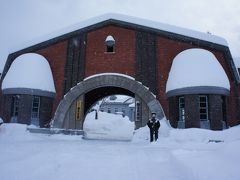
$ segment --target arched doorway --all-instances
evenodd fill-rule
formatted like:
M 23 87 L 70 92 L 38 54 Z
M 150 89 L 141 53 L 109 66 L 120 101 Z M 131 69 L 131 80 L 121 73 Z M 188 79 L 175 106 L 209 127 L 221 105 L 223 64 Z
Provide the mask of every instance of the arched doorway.
M 153 94 L 149 91 L 147 87 L 138 82 L 133 78 L 129 76 L 124 75 L 115 73 L 105 73 L 92 76 L 79 83 L 68 92 L 64 97 L 60 103 L 56 111 L 53 121 L 53 128 L 76 129 L 82 129 L 83 118 L 85 114 L 89 107 L 99 99 L 107 95 L 116 94 L 123 94 L 136 97 L 144 103 L 148 108 L 150 112 L 156 112 L 158 118 L 161 119 L 165 117 L 163 110 L 160 104 Z M 142 122 L 139 127 L 146 125 L 147 119 L 146 122 Z M 78 121 L 74 120 L 78 118 Z

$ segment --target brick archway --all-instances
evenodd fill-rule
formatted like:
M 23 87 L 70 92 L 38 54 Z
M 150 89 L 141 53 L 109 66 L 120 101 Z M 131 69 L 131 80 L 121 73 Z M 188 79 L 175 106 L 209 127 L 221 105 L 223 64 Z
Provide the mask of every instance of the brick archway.
M 129 76 L 119 74 L 111 73 L 107 73 L 105 74 L 101 74 L 90 77 L 79 83 L 68 92 L 61 101 L 56 111 L 53 121 L 53 127 L 56 128 L 63 128 L 64 126 L 64 121 L 66 114 L 68 111 L 73 102 L 81 95 L 90 91 L 97 88 L 110 86 L 113 87 L 117 87 L 125 89 L 130 91 L 142 98 L 142 100 L 146 103 L 148 107 L 151 112 L 156 112 L 158 118 L 161 119 L 165 117 L 164 112 L 159 102 L 151 92 L 143 85 L 139 82 L 136 81 L 136 80 Z

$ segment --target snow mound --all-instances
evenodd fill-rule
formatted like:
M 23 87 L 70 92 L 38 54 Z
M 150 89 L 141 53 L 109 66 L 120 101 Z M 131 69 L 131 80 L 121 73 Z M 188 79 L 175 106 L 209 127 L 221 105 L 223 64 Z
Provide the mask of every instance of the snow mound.
M 208 86 L 217 87 L 221 87 L 229 90 L 230 86 L 228 78 L 223 68 L 214 55 L 209 51 L 202 49 L 195 48 L 189 49 L 184 51 L 180 53 L 175 57 L 170 71 L 169 76 L 166 87 L 166 92 L 173 90 L 189 87 Z
M 135 129 L 133 140 L 135 142 L 149 141 L 150 136 L 150 132 L 148 127 L 147 125 L 143 127 L 136 130 Z M 160 120 L 159 137 L 159 139 L 164 138 L 170 137 L 169 136 L 170 132 L 172 129 L 170 125 L 169 126 L 169 121 L 168 121 L 164 118 Z
M 4 122 L 2 118 L 0 116 L 0 124 L 3 124 Z
M 0 126 L 0 138 L 1 142 L 18 141 L 30 140 L 34 138 L 30 136 L 29 137 L 29 133 L 26 129 L 27 125 L 20 124 L 14 123 L 5 123 Z
M 210 142 L 229 142 L 234 141 L 238 139 L 239 141 L 240 137 L 240 133 L 239 135 L 240 130 L 240 126 L 236 126 L 225 130 L 220 131 L 216 131 L 203 129 L 196 128 L 182 129 L 174 129 L 170 131 L 170 135 L 169 138 L 174 141 L 179 142 L 193 141 L 194 142 L 201 142 L 205 143 Z
M 163 122 L 161 125 L 162 126 L 159 130 L 159 138 L 157 142 L 161 144 L 162 142 L 181 143 L 186 143 L 190 142 L 195 143 L 211 143 L 228 142 L 228 143 L 240 140 L 240 125 L 238 126 L 232 127 L 228 129 L 220 131 L 216 131 L 197 128 L 179 129 L 177 129 L 173 128 L 169 130 L 168 136 L 167 137 L 165 133 L 163 133 L 164 127 L 163 128 L 164 124 Z M 146 126 L 135 131 L 133 141 L 136 142 L 144 142 L 149 141 L 150 134 L 149 130 L 150 129 Z
M 2 89 L 23 88 L 35 89 L 40 90 L 52 92 L 56 92 L 55 88 L 51 69 L 47 60 L 42 56 L 38 54 L 34 53 L 28 53 L 20 56 L 15 59 L 12 64 L 3 81 L 2 85 Z
M 98 139 L 119 140 L 131 140 L 133 136 L 134 128 L 134 123 L 130 121 L 128 117 L 127 116 L 123 117 L 120 115 L 112 114 L 104 112 L 98 112 L 98 119 L 95 119 L 95 112 L 93 111 L 86 116 L 83 128 L 84 132 L 84 138 L 89 139 Z

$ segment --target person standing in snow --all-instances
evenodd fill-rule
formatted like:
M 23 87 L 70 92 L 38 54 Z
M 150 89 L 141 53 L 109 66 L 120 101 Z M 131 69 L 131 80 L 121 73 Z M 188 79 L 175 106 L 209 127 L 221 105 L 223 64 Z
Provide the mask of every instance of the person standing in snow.
M 150 142 L 157 141 L 158 137 L 158 131 L 160 127 L 160 123 L 158 119 L 156 117 L 156 113 L 152 113 L 152 115 L 151 120 L 150 118 L 147 124 L 150 130 Z

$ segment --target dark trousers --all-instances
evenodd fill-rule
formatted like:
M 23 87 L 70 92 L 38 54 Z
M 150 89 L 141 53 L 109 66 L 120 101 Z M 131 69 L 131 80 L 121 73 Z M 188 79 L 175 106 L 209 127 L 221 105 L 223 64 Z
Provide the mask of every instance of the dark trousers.
M 150 142 L 157 141 L 158 137 L 158 131 L 151 130 L 150 133 Z M 155 136 L 155 140 L 154 138 Z

